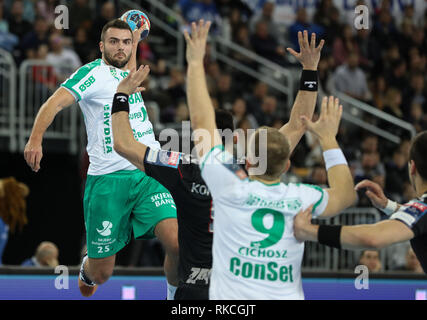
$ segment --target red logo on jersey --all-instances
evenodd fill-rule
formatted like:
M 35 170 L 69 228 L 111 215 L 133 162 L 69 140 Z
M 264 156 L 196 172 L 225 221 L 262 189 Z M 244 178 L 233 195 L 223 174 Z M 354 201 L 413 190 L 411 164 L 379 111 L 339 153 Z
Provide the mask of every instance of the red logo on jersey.
M 413 207 L 420 211 L 421 212 L 423 212 L 427 210 L 427 206 L 425 204 L 418 202 L 413 202 L 408 205 L 412 207 Z
M 179 160 L 179 152 L 170 152 L 169 160 L 168 161 L 168 165 L 176 166 Z

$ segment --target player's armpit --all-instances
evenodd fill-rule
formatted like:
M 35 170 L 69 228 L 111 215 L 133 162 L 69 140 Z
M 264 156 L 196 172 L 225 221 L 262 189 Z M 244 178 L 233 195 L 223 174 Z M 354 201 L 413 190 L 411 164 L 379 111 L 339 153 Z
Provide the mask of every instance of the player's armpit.
M 387 221 L 382 221 L 375 224 L 369 225 L 343 226 L 341 233 L 341 247 L 344 249 L 359 249 L 363 248 L 370 249 L 380 249 L 395 243 L 403 242 L 412 239 L 414 235 L 413 231 L 408 226 L 401 222 L 396 220 L 385 220 Z

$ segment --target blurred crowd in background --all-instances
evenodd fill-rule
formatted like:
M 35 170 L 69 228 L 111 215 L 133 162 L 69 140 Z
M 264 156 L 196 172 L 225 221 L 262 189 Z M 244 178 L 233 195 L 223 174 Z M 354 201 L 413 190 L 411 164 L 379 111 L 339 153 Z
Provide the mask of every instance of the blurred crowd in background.
M 285 51 L 288 46 L 298 51 L 297 32 L 304 30 L 316 33 L 318 39 L 326 39 L 319 66 L 319 96 L 328 95 L 337 90 L 414 125 L 417 132 L 427 129 L 426 96 L 427 11 L 416 10 L 409 0 L 401 9 L 399 15 L 395 15 L 396 1 L 377 1 L 378 5 L 369 11 L 369 29 L 354 29 L 354 15 L 350 16 L 331 0 L 310 1 L 317 5 L 308 8 L 300 7 L 290 13 L 281 11 L 279 0 L 164 0 L 164 4 L 178 12 L 187 24 L 202 18 L 213 21 L 213 35 L 228 39 L 249 50 L 286 68 L 297 68 L 299 64 Z M 117 1 L 92 1 L 78 0 L 66 1 L 69 9 L 69 29 L 56 29 L 54 23 L 56 16 L 54 8 L 63 2 L 55 0 L 0 0 L 0 47 L 11 52 L 18 66 L 26 59 L 42 59 L 58 67 L 50 67 L 48 74 L 34 71 L 35 79 L 41 82 L 52 91 L 71 74 L 66 70 L 61 70 L 60 66 L 72 66 L 74 70 L 100 56 L 99 47 L 101 29 L 106 22 L 120 16 L 123 12 L 115 6 Z M 271 89 L 264 81 L 251 78 L 216 61 L 208 48 L 206 66 L 208 86 L 215 107 L 232 111 L 237 128 L 254 129 L 262 125 L 280 127 L 287 121 L 289 113 L 285 97 Z M 370 179 L 380 184 L 388 197 L 402 203 L 414 197 L 414 192 L 409 182 L 407 168 L 410 135 L 397 128 L 393 133 L 401 137 L 403 142 L 396 145 L 362 129 L 341 126 L 339 140 L 350 164 L 356 183 L 364 179 Z M 147 105 L 156 104 L 158 113 L 151 119 L 155 127 L 159 124 L 178 123 L 190 119 L 185 96 L 185 71 L 170 63 L 171 53 L 160 50 L 151 43 L 149 38 L 140 42 L 138 50 L 138 64 L 150 64 L 151 74 L 144 97 Z M 302 182 L 327 185 L 327 177 L 319 144 L 310 134 L 306 134 L 292 157 L 293 168 L 283 181 Z M 249 57 L 233 52 L 231 57 L 245 65 L 257 67 Z M 365 120 L 378 127 L 387 130 L 387 124 L 368 116 Z M 369 200 L 360 193 L 359 207 L 370 206 Z M 165 22 L 176 27 L 177 21 L 170 16 Z M 151 35 L 158 36 L 156 26 L 152 25 Z M 367 4 L 362 0 L 353 2 L 358 5 Z M 144 6 L 149 7 L 145 1 L 140 1 Z

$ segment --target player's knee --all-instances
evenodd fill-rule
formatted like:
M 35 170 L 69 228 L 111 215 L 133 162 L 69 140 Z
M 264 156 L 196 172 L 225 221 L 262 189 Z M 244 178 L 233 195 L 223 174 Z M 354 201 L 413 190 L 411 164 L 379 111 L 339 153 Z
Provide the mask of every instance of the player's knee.
M 92 276 L 93 280 L 92 278 L 91 280 L 100 285 L 108 281 L 112 274 L 112 270 L 105 270 L 101 269 L 94 272 Z
M 165 248 L 166 252 L 170 255 L 178 256 L 179 247 L 178 242 L 178 227 L 176 219 L 167 219 L 160 222 L 157 226 L 155 232 L 157 237 Z

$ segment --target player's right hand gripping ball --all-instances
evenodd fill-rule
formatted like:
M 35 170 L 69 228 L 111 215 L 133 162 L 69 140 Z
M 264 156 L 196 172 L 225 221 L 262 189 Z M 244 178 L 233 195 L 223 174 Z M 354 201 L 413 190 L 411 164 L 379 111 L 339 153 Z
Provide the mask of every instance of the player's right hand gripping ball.
M 122 15 L 120 19 L 128 23 L 132 30 L 133 31 L 142 27 L 143 25 L 143 29 L 141 35 L 140 41 L 144 39 L 149 35 L 150 29 L 150 22 L 147 15 L 141 11 L 139 10 L 129 10 Z

